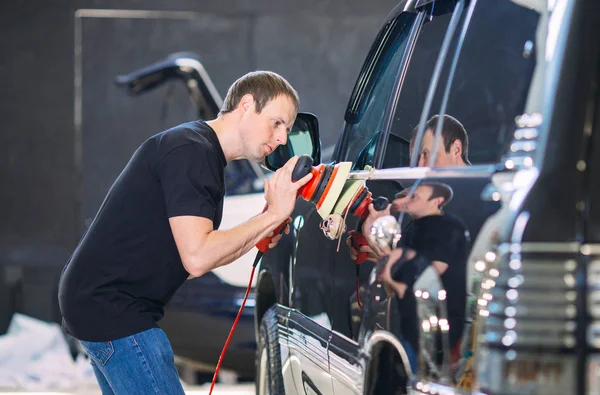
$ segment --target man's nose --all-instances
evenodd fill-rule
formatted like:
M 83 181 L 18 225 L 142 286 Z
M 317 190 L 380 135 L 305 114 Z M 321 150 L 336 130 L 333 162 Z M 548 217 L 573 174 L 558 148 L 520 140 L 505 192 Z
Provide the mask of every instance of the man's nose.
M 424 167 L 428 165 L 426 162 L 425 158 L 422 156 L 420 156 L 418 162 L 418 167 Z
M 285 131 L 279 132 L 276 135 L 276 140 L 279 145 L 285 145 L 287 142 L 287 131 L 283 130 Z

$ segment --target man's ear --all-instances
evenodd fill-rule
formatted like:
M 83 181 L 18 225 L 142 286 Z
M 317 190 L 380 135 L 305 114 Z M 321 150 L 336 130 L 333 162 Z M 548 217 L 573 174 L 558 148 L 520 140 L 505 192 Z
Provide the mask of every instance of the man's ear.
M 241 99 L 239 103 L 238 108 L 243 109 L 241 110 L 245 112 L 253 108 L 254 102 L 254 97 L 250 94 L 245 94 Z
M 444 197 L 440 197 L 442 196 L 436 198 L 436 204 L 438 208 L 442 208 L 440 207 L 444 204 L 445 200 Z
M 453 143 L 451 148 L 451 152 L 453 156 L 458 157 L 462 157 L 462 151 L 463 153 L 462 145 L 461 141 L 459 139 L 455 139 Z

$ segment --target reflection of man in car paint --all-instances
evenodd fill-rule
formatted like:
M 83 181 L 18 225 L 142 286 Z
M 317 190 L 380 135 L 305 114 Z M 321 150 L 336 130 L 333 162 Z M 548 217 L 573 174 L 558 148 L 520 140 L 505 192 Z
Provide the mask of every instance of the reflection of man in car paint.
M 434 167 L 445 167 L 464 166 L 471 165 L 468 156 L 468 135 L 463 125 L 455 118 L 449 115 L 444 115 L 441 119 L 442 123 L 441 138 L 439 139 L 437 153 Z M 435 115 L 426 122 L 420 149 L 418 154 L 417 167 L 428 166 L 433 149 L 435 137 L 434 133 L 440 120 L 440 115 Z M 396 194 L 394 201 L 387 210 L 380 211 L 376 211 L 371 204 L 369 208 L 369 215 L 362 225 L 362 230 L 363 234 L 367 234 L 375 220 L 381 216 L 390 215 L 390 211 L 401 211 L 401 202 L 398 198 L 408 193 L 409 189 L 406 189 Z M 369 245 L 362 246 L 360 251 L 368 254 L 367 259 L 376 261 L 385 255 L 385 252 L 375 244 L 369 242 Z M 415 155 L 414 150 L 414 145 L 419 128 L 418 124 L 413 130 L 410 142 L 410 147 L 411 157 Z M 354 248 L 350 247 L 350 254 L 352 259 L 356 260 L 357 252 Z
M 444 167 L 465 166 L 470 164 L 468 157 L 468 136 L 464 127 L 458 120 L 453 117 L 445 114 L 442 119 L 442 125 L 441 138 L 438 143 L 437 154 L 433 167 Z M 417 161 L 419 167 L 425 166 L 429 166 L 430 159 L 433 151 L 436 129 L 440 120 L 440 116 L 436 115 L 427 121 L 420 148 Z M 415 154 L 413 151 L 416 138 L 419 128 L 419 124 L 413 131 L 410 142 L 411 157 Z
M 466 262 L 470 247 L 467 228 L 461 220 L 454 216 L 443 212 L 443 207 L 452 200 L 453 193 L 451 188 L 444 183 L 423 181 L 416 188 L 413 194 L 401 200 L 402 209 L 411 216 L 412 220 L 403 232 L 397 249 L 391 252 L 387 263 L 381 273 L 381 279 L 386 287 L 396 293 L 400 299 L 400 309 L 404 318 L 402 332 L 407 341 L 416 346 L 418 337 L 418 325 L 409 318 L 416 318 L 416 306 L 411 286 L 425 269 L 432 265 L 440 277 L 447 294 L 447 304 L 448 320 L 450 325 L 449 336 L 451 348 L 456 346 L 462 334 L 465 316 L 466 292 Z M 400 259 L 404 250 L 408 253 Z

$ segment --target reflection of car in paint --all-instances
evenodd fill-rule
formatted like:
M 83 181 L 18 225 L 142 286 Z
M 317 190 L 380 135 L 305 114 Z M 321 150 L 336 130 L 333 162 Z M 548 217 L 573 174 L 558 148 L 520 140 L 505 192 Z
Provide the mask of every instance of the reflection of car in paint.
M 200 277 L 186 281 L 173 297 L 165 310 L 165 316 L 160 323 L 170 340 L 178 361 L 201 370 L 213 370 L 232 323 L 242 302 L 257 250 L 253 249 L 230 265 L 218 268 Z M 196 55 L 189 53 L 175 53 L 160 61 L 126 75 L 118 76 L 116 82 L 134 96 L 146 93 L 163 84 L 175 80 L 180 80 L 186 85 L 189 96 L 197 109 L 199 119 L 211 119 L 216 117 L 223 101 Z M 232 228 L 262 211 L 265 203 L 263 193 L 264 170 L 258 164 L 243 160 L 229 162 L 225 170 L 226 192 L 220 229 Z M 255 348 L 253 329 L 254 294 L 252 291 L 223 363 L 223 368 L 234 371 L 243 377 L 252 377 Z
M 327 240 L 319 228 L 322 219 L 312 204 L 299 200 L 293 213 L 293 232 L 263 257 L 256 287 L 257 393 L 356 394 L 590 394 L 599 392 L 598 282 L 600 245 L 600 147 L 597 135 L 600 131 L 600 45 L 589 37 L 600 37 L 600 17 L 597 0 L 562 0 L 551 2 L 535 0 L 404 0 L 390 13 L 365 60 L 345 114 L 343 131 L 333 155 L 334 162 L 351 161 L 355 165 L 350 179 L 363 179 L 374 196 L 394 197 L 395 193 L 417 181 L 439 181 L 452 187 L 455 195 L 445 211 L 464 221 L 473 244 L 466 265 L 467 314 L 458 343 L 448 345 L 447 293 L 440 276 L 428 266 L 422 267 L 412 288 L 414 315 L 399 309 L 400 297 L 386 292 L 376 275 L 383 263 L 364 263 L 356 269 L 344 240 Z M 449 168 L 411 167 L 405 151 L 413 129 L 435 114 L 449 114 L 460 120 L 468 132 L 470 166 Z M 414 350 L 406 346 L 407 328 L 417 330 L 419 341 Z M 266 161 L 284 163 L 286 154 L 277 150 Z M 347 217 L 348 230 L 354 228 L 358 219 Z M 362 171 L 365 165 L 374 167 L 375 171 Z M 422 127 L 415 141 L 423 140 Z

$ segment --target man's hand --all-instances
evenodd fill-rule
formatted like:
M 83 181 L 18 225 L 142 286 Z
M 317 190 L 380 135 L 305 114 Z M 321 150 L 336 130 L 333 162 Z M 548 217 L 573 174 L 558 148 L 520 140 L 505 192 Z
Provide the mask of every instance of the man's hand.
M 268 210 L 274 217 L 282 222 L 288 218 L 294 209 L 298 190 L 308 182 L 312 178 L 312 174 L 310 173 L 296 182 L 292 182 L 292 172 L 298 160 L 297 155 L 288 161 L 283 167 L 276 171 L 270 179 L 265 181 L 265 191 L 264 195 L 268 205 Z
M 376 220 L 381 217 L 390 215 L 390 211 L 391 205 L 388 205 L 384 210 L 378 211 L 374 209 L 373 203 L 368 206 L 369 213 L 362 226 L 362 232 L 366 239 L 369 245 L 370 251 L 368 251 L 370 260 L 377 260 L 389 253 L 390 249 L 388 248 L 383 248 L 371 241 L 369 236 L 371 231 L 371 227 Z
M 402 256 L 403 250 L 402 248 L 397 248 L 390 252 L 389 257 L 382 270 L 381 269 L 379 280 L 383 282 L 385 290 L 388 294 L 396 293 L 402 299 L 408 287 L 405 283 L 394 281 L 391 276 L 391 268 L 400 258 Z M 406 259 L 408 260 L 414 258 L 417 253 L 413 250 L 406 250 Z
M 375 244 L 372 249 L 370 245 L 362 245 L 360 248 L 360 252 L 367 252 L 367 260 L 373 261 L 377 261 L 388 253 L 389 253 L 390 249 L 388 248 L 382 248 Z M 346 242 L 349 247 L 351 259 L 355 261 L 357 260 L 359 251 L 356 250 L 352 244 L 352 236 L 349 236 L 346 241 Z

